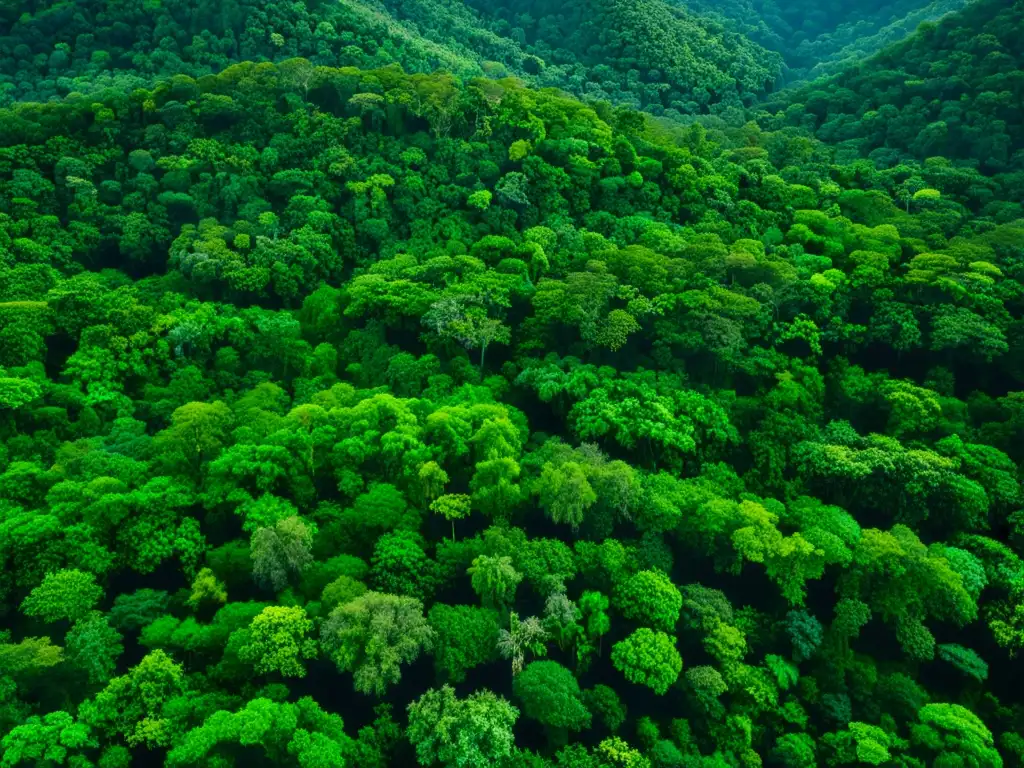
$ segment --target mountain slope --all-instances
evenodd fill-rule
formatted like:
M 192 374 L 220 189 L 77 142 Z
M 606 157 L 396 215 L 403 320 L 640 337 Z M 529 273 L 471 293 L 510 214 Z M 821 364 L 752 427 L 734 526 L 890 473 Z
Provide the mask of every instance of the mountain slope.
M 787 78 L 792 81 L 834 72 L 856 58 L 863 58 L 912 33 L 921 22 L 937 19 L 964 6 L 966 0 L 896 0 L 892 2 L 845 0 L 790 0 L 786 2 L 775 0 L 684 0 L 683 4 L 699 15 L 721 19 L 754 41 L 782 55 L 788 67 Z
M 458 0 L 332 0 L 306 3 L 245 0 L 198 4 L 184 0 L 106 0 L 84 3 L 34 1 L 18 9 L 0 10 L 0 101 L 41 100 L 73 92 L 89 92 L 113 85 L 121 88 L 144 87 L 157 78 L 183 73 L 195 77 L 215 72 L 241 60 L 279 61 L 301 56 L 318 65 L 376 67 L 398 62 L 408 72 L 431 72 L 441 68 L 461 76 L 513 74 L 536 86 L 554 86 L 578 95 L 675 114 L 699 113 L 752 102 L 778 77 L 782 66 L 779 57 L 718 24 L 701 19 L 658 0 L 605 0 L 548 7 L 542 2 L 471 7 Z
M 240 60 L 280 60 L 300 56 L 325 66 L 383 66 L 396 61 L 410 71 L 431 71 L 440 67 L 462 75 L 481 74 L 478 60 L 471 54 L 418 37 L 414 31 L 390 19 L 385 10 L 356 0 L 329 0 L 320 3 L 278 2 L 271 0 L 228 0 L 223 3 L 196 3 L 191 0 L 104 0 L 84 3 L 62 2 L 51 3 L 34 0 L 22 6 L 20 14 L 0 14 L 0 100 L 41 100 L 75 91 L 84 93 L 113 85 L 121 89 L 152 84 L 155 78 L 183 74 L 195 77 L 217 72 Z
M 922 160 L 935 156 L 974 163 L 987 174 L 1024 170 L 1024 38 L 1024 3 L 1012 0 L 979 0 L 959 12 L 923 26 L 910 38 L 887 48 L 874 57 L 831 78 L 776 95 L 765 103 L 769 111 L 783 111 L 785 123 L 808 127 L 822 140 L 890 165 L 908 157 Z
M 557 768 L 853 764 L 861 753 L 877 764 L 1000 766 L 1016 752 L 1024 709 L 1013 673 L 1024 645 L 1020 462 L 1024 457 L 1024 252 L 1021 221 L 996 228 L 932 189 L 905 202 L 885 188 L 892 175 L 830 164 L 805 139 L 748 125 L 718 134 L 502 81 L 290 62 L 237 64 L 212 77 L 173 76 L 142 92 L 119 90 L 0 109 L 0 673 L 0 764 L 93 766 L 360 766 L 458 765 Z
M 890 768 L 1020 768 L 1024 760 L 1024 695 L 1015 675 L 1024 646 L 1024 224 L 1019 156 L 975 162 L 979 145 L 963 139 L 938 159 L 905 126 L 917 112 L 960 136 L 956 109 L 979 111 L 970 133 L 1022 139 L 1014 114 L 1017 8 L 993 1 L 833 80 L 771 98 L 773 112 L 756 109 L 782 60 L 719 24 L 653 0 L 470 0 L 293 3 L 239 0 L 198 7 L 184 0 L 0 0 L 0 68 L 11 91 L 0 124 L 0 767 L 87 768 L 810 768 L 868 764 Z M 845 25 L 857 15 L 838 0 L 800 32 Z M 856 124 L 893 133 L 819 141 Z
M 498 3 L 469 1 L 483 15 L 505 20 L 524 41 L 526 48 L 548 62 L 578 62 L 583 68 L 583 93 L 595 90 L 632 91 L 635 104 L 658 113 L 665 109 L 683 113 L 699 112 L 714 104 L 748 102 L 772 84 L 781 72 L 780 58 L 715 22 L 659 0 L 575 0 L 553 3 L 548 0 L 508 0 Z

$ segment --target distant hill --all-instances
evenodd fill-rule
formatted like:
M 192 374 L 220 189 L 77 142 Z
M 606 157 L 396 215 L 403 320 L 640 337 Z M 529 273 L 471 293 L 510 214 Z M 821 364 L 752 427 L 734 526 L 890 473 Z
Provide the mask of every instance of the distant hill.
M 196 76 L 217 72 L 241 60 L 281 60 L 301 56 L 321 65 L 375 67 L 397 62 L 411 72 L 443 68 L 461 75 L 481 75 L 478 59 L 473 54 L 421 38 L 407 26 L 395 22 L 384 9 L 352 0 L 331 0 L 327 2 L 272 2 L 268 0 L 230 0 L 198 4 L 190 0 L 98 0 L 86 3 L 28 0 L 17 7 L 0 5 L 0 102 L 15 100 L 44 100 L 74 91 L 86 92 L 112 86 L 151 85 L 156 79 L 177 74 Z
M 851 63 L 868 56 L 912 33 L 920 23 L 937 19 L 964 6 L 967 0 L 905 0 L 856 2 L 852 0 L 799 0 L 784 2 L 777 0 L 683 0 L 682 4 L 695 13 L 712 18 L 719 18 L 755 42 L 782 55 L 787 65 L 787 78 L 790 82 L 836 72 Z
M 935 156 L 972 162 L 987 174 L 1024 170 L 1024 38 L 1019 32 L 1024 24 L 1024 3 L 1011 0 L 980 0 L 936 23 L 923 24 L 915 35 L 884 50 L 872 58 L 837 75 L 781 93 L 768 100 L 766 106 L 788 124 L 810 128 L 818 138 L 838 146 L 848 154 L 867 156 L 889 166 L 908 158 L 922 160 Z
M 580 96 L 648 109 L 658 114 L 693 114 L 752 103 L 781 75 L 782 58 L 713 20 L 707 20 L 659 0 L 601 0 L 597 3 L 571 2 L 559 5 L 531 0 L 486 5 L 450 0 L 338 0 L 282 3 L 265 0 L 237 0 L 199 4 L 178 0 L 98 0 L 86 3 L 6 0 L 0 4 L 0 104 L 16 100 L 45 100 L 72 92 L 88 92 L 113 86 L 123 89 L 145 86 L 161 76 L 211 74 L 241 60 L 278 61 L 301 56 L 318 65 L 376 67 L 397 63 L 410 72 L 448 71 L 461 76 L 514 74 L 532 85 L 556 87 Z
M 556 3 L 549 0 L 468 0 L 490 27 L 505 31 L 558 74 L 540 76 L 544 84 L 568 83 L 571 91 L 640 107 L 655 112 L 700 113 L 711 105 L 749 103 L 778 79 L 782 66 L 782 59 L 717 21 L 658 0 L 570 0 Z M 425 0 L 387 0 L 403 6 L 421 5 Z

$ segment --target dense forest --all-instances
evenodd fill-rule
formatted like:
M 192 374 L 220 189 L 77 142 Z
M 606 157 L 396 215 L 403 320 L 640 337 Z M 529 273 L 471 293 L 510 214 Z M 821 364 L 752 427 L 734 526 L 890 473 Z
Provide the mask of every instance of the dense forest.
M 731 0 L 725 4 L 694 0 L 686 4 L 663 0 L 574 0 L 557 4 L 544 0 L 308 0 L 286 3 L 258 0 L 199 3 L 188 0 L 91 0 L 77 3 L 46 0 L 0 0 L 0 104 L 21 100 L 43 100 L 112 87 L 125 91 L 182 73 L 197 78 L 242 61 L 282 61 L 301 56 L 321 66 L 375 68 L 397 63 L 406 71 L 428 73 L 441 69 L 463 77 L 513 75 L 536 87 L 555 87 L 589 100 L 603 100 L 669 117 L 708 113 L 751 104 L 779 86 L 838 69 L 901 39 L 919 24 L 961 7 L 963 0 L 902 0 L 894 5 L 873 1 L 869 7 L 846 0 L 834 0 L 829 5 L 799 0 L 779 6 L 774 0 Z
M 189 3 L 184 0 L 0 0 L 0 767 L 190 766 L 624 768 L 804 768 L 852 765 L 958 768 L 1024 767 L 1024 702 L 1016 676 L 1024 640 L 1024 14 L 1021 0 L 898 3 L 612 0 L 581 2 L 419 0 Z
M 910 158 L 926 161 L 939 156 L 973 166 L 1009 185 L 1009 199 L 1024 200 L 1024 188 L 1013 173 L 1021 171 L 1021 152 L 1024 148 L 1024 38 L 1019 34 L 1024 25 L 1024 5 L 997 0 L 978 0 L 959 14 L 949 15 L 936 24 L 923 24 L 917 34 L 875 56 L 861 66 L 790 92 L 764 107 L 773 120 L 782 112 L 786 124 L 803 126 L 847 153 L 870 157 L 878 165 L 890 167 Z
M 806 0 L 777 1 L 772 0 L 686 0 L 686 6 L 704 15 L 724 18 L 728 24 L 764 47 L 782 54 L 790 71 L 789 80 L 832 73 L 858 64 L 860 60 L 909 35 L 923 22 L 934 21 L 965 6 L 965 0 L 899 0 L 892 2 L 877 0 L 835 0 L 810 2 Z

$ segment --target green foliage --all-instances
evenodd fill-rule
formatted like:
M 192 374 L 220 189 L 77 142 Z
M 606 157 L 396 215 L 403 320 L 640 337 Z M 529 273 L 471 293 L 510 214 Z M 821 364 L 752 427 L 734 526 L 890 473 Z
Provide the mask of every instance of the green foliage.
M 451 687 L 445 686 L 440 689 L 431 689 L 409 705 L 409 724 L 406 735 L 416 748 L 417 758 L 421 765 L 431 765 L 437 762 L 447 765 L 478 767 L 493 765 L 511 755 L 514 742 L 512 729 L 519 715 L 519 710 L 500 697 L 487 690 L 478 691 L 463 699 L 458 699 Z
M 865 67 L 853 67 L 824 82 L 803 87 L 789 102 L 802 108 L 790 114 L 795 121 L 806 114 L 822 137 L 835 138 L 840 125 L 847 126 L 842 139 L 851 140 L 864 155 L 888 147 L 896 148 L 895 158 L 975 158 L 984 167 L 1001 170 L 1020 143 L 1020 124 L 1014 116 L 987 101 L 990 85 L 1008 86 L 1008 96 L 1018 87 L 1008 75 L 1019 66 L 1020 50 L 1011 42 L 1012 31 L 1021 24 L 1020 8 L 995 1 L 966 6 L 961 12 L 947 15 L 933 24 L 926 24 L 908 38 L 885 49 Z M 964 129 L 959 121 L 950 119 L 949 103 L 960 101 L 962 96 L 943 95 L 942 87 L 951 82 L 969 83 L 956 111 L 984 119 L 989 128 L 987 136 Z M 843 92 L 846 108 L 822 95 Z M 884 82 L 893 90 L 881 97 Z M 922 183 L 912 195 L 928 186 Z M 852 112 L 860 119 L 849 120 Z M 995 51 L 1001 55 L 988 58 Z
M 432 593 L 436 579 L 434 564 L 427 556 L 423 549 L 421 538 L 415 533 L 408 531 L 398 531 L 380 536 L 374 548 L 370 575 L 373 586 L 380 591 L 395 594 L 408 595 L 422 600 Z
M 350 602 L 359 597 L 367 591 L 366 585 L 362 582 L 345 575 L 341 575 L 324 588 L 321 597 L 321 605 L 323 610 L 328 613 L 338 606 Z
M 798 662 L 812 657 L 823 641 L 823 628 L 820 622 L 813 616 L 804 611 L 790 611 L 786 618 L 786 631 L 793 645 L 794 659 Z
M 881 728 L 861 722 L 850 722 L 847 728 L 841 731 L 825 734 L 822 741 L 826 751 L 826 759 L 830 765 L 865 763 L 872 765 L 883 765 L 889 762 L 893 756 L 891 750 L 905 744 Z
M 686 672 L 685 677 L 687 684 L 694 694 L 697 700 L 701 705 L 709 710 L 719 709 L 715 706 L 719 697 L 727 691 L 728 687 L 720 672 L 711 666 L 698 666 L 689 668 Z
M 80 714 L 81 719 L 96 728 L 122 737 L 128 746 L 167 747 L 178 736 L 172 712 L 175 699 L 185 693 L 187 688 L 183 667 L 162 651 L 157 650 L 150 653 L 124 675 L 113 679 L 90 701 L 83 704 Z
M 942 644 L 937 646 L 938 657 L 954 666 L 964 674 L 980 682 L 984 682 L 988 676 L 988 665 L 974 650 L 955 644 Z
M 1002 760 L 995 748 L 992 735 L 988 729 L 976 715 L 960 705 L 933 703 L 923 706 L 918 714 L 920 723 L 912 729 L 912 741 L 940 761 L 949 760 L 960 760 L 966 764 L 987 765 L 1002 765 Z
M 509 629 L 500 629 L 496 646 L 498 651 L 503 657 L 511 660 L 513 677 L 521 673 L 524 667 L 527 652 L 537 656 L 541 656 L 547 653 L 546 642 L 548 638 L 548 634 L 540 620 L 536 617 L 531 617 L 521 620 L 514 610 L 509 616 Z
M 522 575 L 513 567 L 512 558 L 507 556 L 493 557 L 482 555 L 475 558 L 467 570 L 474 590 L 480 597 L 485 607 L 500 608 L 511 603 L 517 586 L 522 579 Z
M 40 617 L 43 621 L 52 622 L 64 619 L 74 622 L 86 617 L 104 594 L 102 588 L 96 584 L 94 575 L 74 569 L 48 573 L 43 582 L 30 593 L 22 603 L 21 608 L 26 615 Z
M 23 724 L 17 726 L 4 736 L 0 744 L 3 749 L 3 757 L 0 763 L 5 766 L 34 765 L 38 766 L 51 765 L 81 764 L 86 758 L 81 753 L 98 745 L 88 725 L 78 722 L 68 712 L 56 711 L 43 716 L 29 716 Z
M 598 684 L 592 688 L 584 690 L 582 694 L 584 704 L 596 720 L 602 724 L 608 731 L 615 732 L 623 725 L 627 716 L 627 708 L 613 688 L 602 684 Z
M 596 591 L 585 591 L 579 599 L 578 605 L 582 615 L 587 636 L 590 641 L 598 640 L 611 629 L 610 618 L 606 612 L 609 606 L 608 598 Z
M 401 679 L 401 665 L 415 661 L 423 650 L 431 650 L 435 634 L 424 617 L 422 603 L 410 597 L 384 594 L 371 591 L 335 608 L 324 623 L 321 633 L 321 643 L 326 653 L 342 671 L 352 671 L 356 690 L 365 693 L 373 693 L 379 696 Z
M 113 675 L 117 661 L 124 651 L 121 634 L 114 628 L 110 626 L 108 616 L 95 611 L 79 621 L 70 629 L 65 638 L 67 658 L 76 666 L 86 671 L 90 683 L 101 685 L 107 683 Z
M 440 515 L 452 523 L 452 540 L 455 541 L 455 521 L 468 517 L 471 511 L 470 496 L 463 494 L 444 494 L 433 500 L 430 505 L 431 511 Z
M 808 768 L 817 764 L 815 760 L 815 745 L 812 739 L 805 733 L 787 733 L 779 737 L 776 741 L 772 753 L 774 759 L 788 768 Z
M 676 647 L 675 638 L 662 632 L 653 631 L 647 628 L 642 628 L 635 631 L 626 639 L 615 644 L 612 649 L 611 658 L 614 665 L 629 681 L 648 686 L 658 695 L 663 695 L 677 679 L 683 667 L 682 659 Z
M 249 624 L 247 642 L 238 649 L 239 658 L 254 665 L 257 674 L 279 673 L 282 677 L 304 677 L 307 672 L 302 660 L 316 657 L 317 649 L 315 641 L 306 636 L 314 626 L 300 607 L 268 606 Z
M 461 605 L 451 606 L 443 604 L 435 604 L 428 613 L 428 621 L 436 636 L 434 659 L 437 670 L 453 683 L 462 683 L 471 669 L 496 659 L 498 654 L 499 621 L 497 612 L 490 609 Z
M 1024 706 L 1011 683 L 1024 637 L 1024 454 L 1020 8 L 1003 0 L 913 0 L 777 4 L 766 0 L 595 2 L 404 0 L 274 3 L 0 1 L 0 613 L 0 763 L 6 765 L 386 766 L 400 764 L 666 767 L 788 765 L 994 766 L 1021 762 Z M 389 699 L 348 733 L 332 708 L 365 707 L 364 694 Z M 956 11 L 869 59 L 867 54 L 947 11 Z M 832 79 L 777 90 L 813 72 Z M 409 711 L 405 732 L 390 716 L 392 705 Z
M 5 633 L 3 638 L 5 642 L 0 645 L 0 669 L 4 674 L 13 676 L 23 673 L 33 673 L 60 664 L 63 660 L 63 649 L 52 644 L 50 638 L 26 638 L 18 643 L 9 643 L 9 633 Z
M 216 577 L 213 571 L 208 568 L 204 568 L 197 575 L 192 584 L 192 591 L 187 601 L 188 605 L 194 609 L 198 608 L 203 605 L 215 604 L 222 605 L 227 601 L 227 592 L 223 584 Z
M 230 751 L 235 744 L 240 756 L 245 754 L 244 748 L 258 748 L 268 760 L 277 764 L 309 768 L 316 765 L 343 764 L 352 747 L 351 739 L 344 734 L 342 721 L 339 716 L 325 712 L 308 696 L 294 703 L 276 702 L 266 698 L 254 698 L 238 711 L 219 710 L 213 713 L 199 726 L 189 731 L 180 743 L 167 754 L 167 766 L 207 765 L 213 752 Z
M 643 624 L 648 624 L 655 629 L 670 632 L 674 631 L 682 605 L 683 599 L 678 589 L 666 575 L 657 571 L 641 571 L 623 582 L 615 592 L 616 606 L 625 617 Z
M 524 714 L 550 728 L 577 731 L 587 728 L 591 722 L 591 714 L 584 705 L 579 684 L 569 670 L 554 661 L 535 661 L 528 665 L 515 678 L 513 687 L 516 697 L 522 704 Z
M 273 527 L 262 527 L 254 532 L 250 544 L 250 552 L 253 563 L 253 577 L 258 584 L 276 591 L 283 589 L 289 583 L 290 577 L 301 573 L 311 560 L 310 552 L 313 534 L 308 525 L 295 515 L 277 521 Z

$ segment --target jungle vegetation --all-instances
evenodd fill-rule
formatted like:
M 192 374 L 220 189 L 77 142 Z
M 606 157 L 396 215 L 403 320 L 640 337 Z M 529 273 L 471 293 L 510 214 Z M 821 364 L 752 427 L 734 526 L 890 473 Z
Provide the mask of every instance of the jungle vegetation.
M 1024 705 L 1018 674 L 1024 641 L 1024 66 L 1022 2 L 979 0 L 854 63 L 837 52 L 894 24 L 940 13 L 928 3 L 840 3 L 827 15 L 739 0 L 710 11 L 697 3 L 402 0 L 195 5 L 177 0 L 2 1 L 0 16 L 0 766 L 188 766 L 638 768 L 872 766 L 986 768 L 1024 765 Z M 841 68 L 831 79 L 802 82 L 831 61 Z

